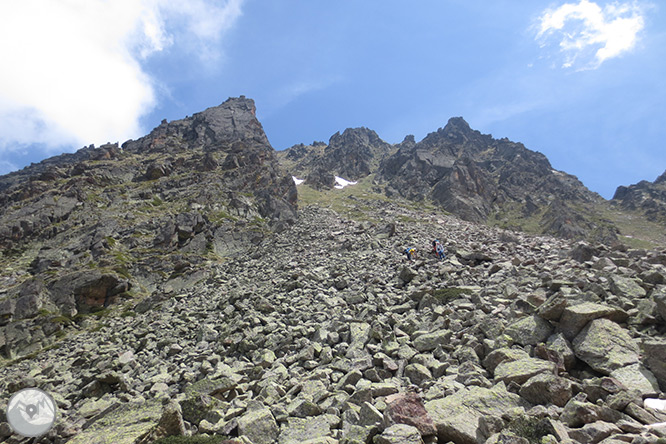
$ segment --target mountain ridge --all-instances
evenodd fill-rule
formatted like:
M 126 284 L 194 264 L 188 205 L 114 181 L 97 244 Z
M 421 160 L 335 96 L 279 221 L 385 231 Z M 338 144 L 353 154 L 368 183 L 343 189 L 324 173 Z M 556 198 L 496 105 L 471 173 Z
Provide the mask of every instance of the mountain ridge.
M 585 238 L 605 242 L 617 242 L 619 230 L 612 222 L 599 216 L 596 206 L 607 207 L 606 200 L 585 187 L 575 176 L 553 169 L 545 155 L 528 149 L 521 143 L 513 142 L 506 138 L 499 139 L 472 129 L 462 117 L 453 117 L 444 127 L 429 133 L 418 143 L 409 135 L 400 143 L 384 149 L 381 158 L 367 148 L 356 155 L 363 156 L 365 165 L 376 165 L 375 169 L 364 175 L 374 174 L 376 184 L 388 196 L 399 196 L 415 201 L 432 201 L 445 210 L 472 221 L 572 238 Z M 341 147 L 319 143 L 315 149 L 339 160 L 337 164 L 321 161 L 323 154 L 314 154 L 315 148 L 298 145 L 277 153 L 280 161 L 296 175 L 312 178 L 306 182 L 318 189 L 332 186 L 334 174 L 344 177 L 343 171 L 347 170 Z M 357 180 L 362 176 L 358 173 L 350 180 Z

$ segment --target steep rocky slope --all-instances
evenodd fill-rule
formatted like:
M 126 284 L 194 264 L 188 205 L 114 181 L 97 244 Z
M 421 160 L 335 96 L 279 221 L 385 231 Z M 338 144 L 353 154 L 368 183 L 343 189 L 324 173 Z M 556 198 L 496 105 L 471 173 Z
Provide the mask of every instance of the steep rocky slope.
M 623 186 L 618 187 L 613 197 L 612 202 L 627 210 L 637 211 L 643 214 L 649 219 L 661 222 L 662 224 L 666 223 L 666 171 L 653 182 L 643 181 L 627 187 Z
M 283 229 L 296 218 L 296 190 L 293 181 L 279 167 L 274 152 L 255 116 L 254 102 L 240 97 L 177 122 L 164 122 L 145 137 L 117 146 L 90 147 L 71 154 L 56 157 L 0 178 L 0 246 L 2 250 L 0 261 L 0 354 L 11 358 L 34 352 L 52 343 L 63 326 L 63 319 L 86 315 L 122 301 L 150 293 L 165 286 L 186 286 L 190 275 L 201 275 L 217 260 L 245 251 L 273 229 Z M 50 322 L 38 323 L 34 317 L 45 318 Z
M 552 222 L 567 227 L 567 209 L 574 203 L 596 204 L 596 197 L 570 177 L 553 171 L 545 158 L 514 143 L 479 134 L 458 119 L 418 143 L 408 136 L 375 175 L 364 175 L 389 148 L 363 128 L 334 136 L 329 144 L 289 150 L 305 169 L 309 149 L 336 165 L 345 146 L 379 148 L 348 163 L 360 184 L 340 190 L 295 185 L 279 164 L 254 113 L 253 101 L 240 97 L 182 120 L 163 123 L 145 138 L 53 158 L 0 179 L 2 269 L 0 278 L 0 443 L 142 444 L 155 443 L 299 444 L 498 443 L 651 443 L 666 439 L 666 414 L 643 400 L 666 395 L 666 251 L 571 240 L 502 229 L 459 218 L 442 209 L 449 196 L 460 209 L 496 211 L 500 201 L 545 218 L 546 210 L 527 205 L 530 187 L 568 197 L 561 205 L 548 201 Z M 13 434 L 4 413 L 9 397 L 23 387 L 40 387 L 53 395 L 59 410 L 56 426 L 44 438 L 30 439 Z M 427 253 L 435 237 L 446 245 L 447 259 L 438 261 Z M 418 258 L 408 262 L 403 252 L 408 247 L 417 248 Z M 461 187 L 454 195 L 441 181 Z M 431 194 L 441 190 L 441 202 Z
M 149 442 L 163 435 L 193 434 L 226 437 L 237 443 L 291 443 L 516 442 L 655 442 L 666 430 L 651 424 L 666 420 L 666 415 L 643 405 L 643 397 L 657 397 L 666 386 L 666 304 L 666 251 L 622 250 L 488 228 L 435 212 L 428 213 L 358 196 L 356 201 L 368 207 L 367 217 L 356 221 L 317 206 L 302 208 L 296 225 L 262 240 L 246 254 L 213 266 L 210 274 L 182 289 L 164 287 L 138 303 L 100 318 L 88 317 L 71 321 L 77 330 L 30 359 L 8 362 L 0 372 L 2 397 L 24 386 L 38 386 L 54 394 L 61 416 L 55 430 L 38 442 L 115 443 Z M 436 237 L 446 242 L 448 258 L 441 262 L 427 255 L 429 241 Z M 409 263 L 401 252 L 407 246 L 417 247 L 421 257 Z M 22 442 L 14 436 L 4 442 Z

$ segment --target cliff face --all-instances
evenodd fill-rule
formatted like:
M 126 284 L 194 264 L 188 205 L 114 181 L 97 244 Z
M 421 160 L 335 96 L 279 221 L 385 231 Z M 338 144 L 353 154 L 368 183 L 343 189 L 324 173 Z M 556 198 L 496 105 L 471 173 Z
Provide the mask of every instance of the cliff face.
M 13 301 L 3 313 L 2 322 L 10 326 L 43 312 L 72 316 L 97 310 L 122 301 L 134 294 L 146 293 L 166 285 L 176 288 L 198 273 L 198 278 L 212 260 L 245 251 L 271 231 L 284 229 L 296 219 L 296 190 L 293 181 L 283 172 L 260 124 L 256 118 L 254 101 L 240 97 L 181 120 L 161 124 L 146 136 L 123 144 L 84 148 L 76 153 L 58 156 L 0 178 L 0 246 L 2 250 L 2 291 Z M 7 344 L 5 355 L 27 347 Z

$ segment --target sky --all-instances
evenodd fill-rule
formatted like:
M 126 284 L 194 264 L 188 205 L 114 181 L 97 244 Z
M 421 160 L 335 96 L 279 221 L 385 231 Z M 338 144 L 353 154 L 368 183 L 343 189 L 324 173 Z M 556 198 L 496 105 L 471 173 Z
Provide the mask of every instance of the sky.
M 8 173 L 45 158 L 89 146 L 140 138 L 165 119 L 178 120 L 242 94 L 255 100 L 258 117 L 274 149 L 281 150 L 296 144 L 323 141 L 349 127 L 368 127 L 389 143 L 398 143 L 411 133 L 417 141 L 446 124 L 450 117 L 462 116 L 474 130 L 519 142 L 548 156 L 553 168 L 575 175 L 589 188 L 609 200 L 617 187 L 657 178 L 666 168 L 666 3 L 655 0 L 557 0 L 553 1 L 485 0 L 424 0 L 408 3 L 394 0 L 338 1 L 243 0 L 0 0 L 0 174 Z

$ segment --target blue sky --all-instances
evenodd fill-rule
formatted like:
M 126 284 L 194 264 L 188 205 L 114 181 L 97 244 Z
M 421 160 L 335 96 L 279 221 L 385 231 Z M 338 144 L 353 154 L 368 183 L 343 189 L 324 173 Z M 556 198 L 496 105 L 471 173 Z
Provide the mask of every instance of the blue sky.
M 55 154 L 70 152 L 92 143 L 120 142 L 145 135 L 163 119 L 175 120 L 216 105 L 233 96 L 245 95 L 255 100 L 259 118 L 275 150 L 296 144 L 328 140 L 331 135 L 348 127 L 364 126 L 374 130 L 385 140 L 395 144 L 411 133 L 419 140 L 444 125 L 453 116 L 463 116 L 474 130 L 524 143 L 527 148 L 545 153 L 555 168 L 576 175 L 587 187 L 610 199 L 617 186 L 655 179 L 666 167 L 666 5 L 655 0 L 576 0 L 538 1 L 424 0 L 408 4 L 393 0 L 341 1 L 177 0 L 0 0 L 0 166 L 0 173 L 6 173 Z

